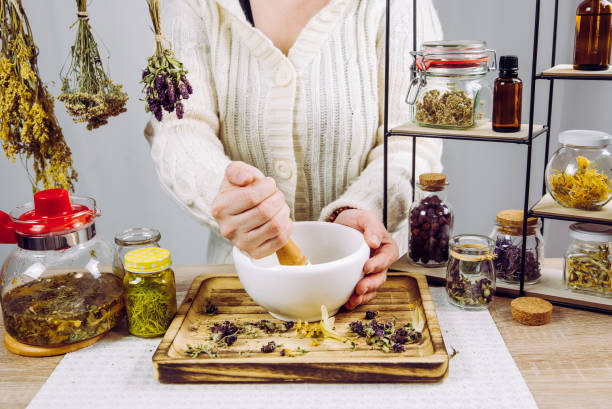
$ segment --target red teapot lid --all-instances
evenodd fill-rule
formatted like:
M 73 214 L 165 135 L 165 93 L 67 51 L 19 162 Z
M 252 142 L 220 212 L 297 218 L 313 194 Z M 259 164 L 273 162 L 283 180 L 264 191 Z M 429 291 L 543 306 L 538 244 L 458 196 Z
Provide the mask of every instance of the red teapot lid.
M 10 229 L 17 235 L 33 236 L 52 235 L 56 233 L 79 230 L 91 224 L 97 215 L 97 210 L 93 199 L 74 196 L 70 197 L 67 191 L 63 189 L 47 189 L 34 194 L 34 202 L 26 204 L 15 209 L 10 213 L 10 217 L 4 213 L 0 213 L 0 242 L 12 242 L 16 240 L 9 241 L 11 234 Z

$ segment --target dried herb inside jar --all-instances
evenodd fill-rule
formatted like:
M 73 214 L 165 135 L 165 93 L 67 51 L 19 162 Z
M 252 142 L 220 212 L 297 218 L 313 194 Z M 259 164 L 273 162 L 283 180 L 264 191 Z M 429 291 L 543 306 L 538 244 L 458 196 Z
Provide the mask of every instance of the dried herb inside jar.
M 17 287 L 6 293 L 2 299 L 2 306 L 5 328 L 12 337 L 21 342 L 32 345 L 49 346 L 72 343 L 88 339 L 108 331 L 115 326 L 123 315 L 123 288 L 120 278 L 110 273 L 103 273 L 97 278 L 88 273 L 73 272 L 40 279 Z
M 420 123 L 434 125 L 464 127 L 471 127 L 474 123 L 474 101 L 463 91 L 457 90 L 453 90 L 442 93 L 439 90 L 435 89 L 426 92 L 421 101 L 417 102 L 415 119 Z
M 606 202 L 610 196 L 612 183 L 606 174 L 599 172 L 596 167 L 597 164 L 593 164 L 586 158 L 582 156 L 578 156 L 576 160 L 577 166 L 576 173 L 570 174 L 556 170 L 549 177 L 549 184 L 553 197 L 561 204 L 566 207 L 588 210 L 596 210 L 600 208 L 602 204 Z
M 597 251 L 583 251 L 583 253 L 578 255 L 569 255 L 566 260 L 566 282 L 567 288 L 578 290 L 587 290 L 593 292 L 597 292 L 608 296 L 612 296 L 612 263 L 610 259 L 610 247 L 606 244 L 599 245 Z
M 128 327 L 130 333 L 142 337 L 156 337 L 164 334 L 177 311 L 176 292 L 173 272 L 170 268 L 160 272 L 143 274 L 127 271 L 124 280 L 126 284 L 126 296 Z
M 497 278 L 509 282 L 519 282 L 520 278 L 522 257 L 522 247 L 519 245 L 515 245 L 511 239 L 497 236 L 494 253 L 496 257 L 494 261 L 495 269 Z M 541 266 L 539 260 L 539 256 L 537 253 L 537 248 L 539 245 L 539 239 L 535 237 L 536 243 L 535 248 L 526 249 L 525 276 L 525 281 L 530 282 L 537 281 L 541 276 Z

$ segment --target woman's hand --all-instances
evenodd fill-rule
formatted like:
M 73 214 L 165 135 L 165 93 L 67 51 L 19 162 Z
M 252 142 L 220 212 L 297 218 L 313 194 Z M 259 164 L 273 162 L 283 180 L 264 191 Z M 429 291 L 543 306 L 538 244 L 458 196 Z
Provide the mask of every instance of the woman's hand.
M 376 291 L 381 287 L 386 280 L 387 272 L 388 268 L 399 258 L 399 248 L 375 213 L 368 211 L 352 209 L 348 209 L 341 212 L 334 222 L 348 226 L 356 229 L 363 233 L 366 243 L 371 247 L 371 255 L 369 260 L 365 264 L 363 270 L 365 277 L 361 279 L 355 288 L 355 292 L 344 306 L 351 310 L 361 304 L 366 303 L 373 299 L 376 295 Z
M 219 226 L 221 234 L 237 247 L 256 259 L 271 255 L 287 243 L 292 232 L 292 221 L 290 217 L 290 210 L 282 193 L 276 187 L 274 179 L 267 177 L 256 168 L 242 162 L 231 162 L 226 169 L 225 176 L 219 192 L 213 201 L 212 208 L 212 215 L 216 220 Z

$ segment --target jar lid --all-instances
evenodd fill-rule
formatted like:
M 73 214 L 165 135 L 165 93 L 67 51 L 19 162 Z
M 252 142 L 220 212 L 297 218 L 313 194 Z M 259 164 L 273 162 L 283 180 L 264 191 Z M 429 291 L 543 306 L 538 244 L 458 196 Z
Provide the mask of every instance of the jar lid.
M 133 246 L 150 244 L 154 242 L 159 242 L 161 239 L 161 234 L 158 230 L 151 228 L 141 227 L 137 227 L 124 230 L 116 235 L 114 239 L 115 243 L 119 246 Z
M 590 242 L 605 243 L 612 242 L 612 227 L 603 225 L 588 223 L 575 223 L 570 226 L 570 237 L 578 240 Z
M 419 57 L 416 62 L 417 67 L 422 71 L 426 71 L 431 68 L 452 69 L 481 69 L 485 72 L 489 71 L 488 63 L 490 58 L 491 51 L 486 49 L 486 42 L 478 40 L 447 40 L 445 41 L 430 41 L 422 43 L 422 50 L 418 53 Z
M 424 186 L 435 187 L 440 187 L 446 185 L 446 175 L 441 173 L 424 173 L 419 176 L 419 183 Z
M 498 224 L 506 226 L 518 227 L 522 228 L 523 225 L 524 213 L 522 210 L 510 209 L 508 210 L 503 210 L 497 213 L 496 219 Z M 533 217 L 529 217 L 527 221 L 527 227 L 536 226 L 538 223 L 538 219 Z
M 170 267 L 171 263 L 171 254 L 169 250 L 156 247 L 146 247 L 129 251 L 125 256 L 124 263 L 125 269 L 130 272 L 139 273 L 150 273 L 162 271 Z
M 612 137 L 610 134 L 604 132 L 591 130 L 567 130 L 560 133 L 558 138 L 559 142 L 563 145 L 586 147 L 601 148 L 610 144 Z
M 65 189 L 48 189 L 35 193 L 33 203 L 27 203 L 14 209 L 10 214 L 13 229 L 17 235 L 26 236 L 52 236 L 84 229 L 92 224 L 95 217 L 99 216 L 99 211 L 96 207 L 95 200 L 87 197 L 71 196 Z

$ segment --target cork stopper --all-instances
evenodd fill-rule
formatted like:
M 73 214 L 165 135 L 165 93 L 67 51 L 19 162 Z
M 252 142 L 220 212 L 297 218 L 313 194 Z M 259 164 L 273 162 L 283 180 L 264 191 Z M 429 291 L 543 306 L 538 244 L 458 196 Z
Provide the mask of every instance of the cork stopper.
M 499 227 L 499 231 L 505 234 L 514 235 L 522 235 L 524 212 L 521 210 L 509 209 L 511 210 L 504 210 L 497 213 L 496 221 Z M 538 219 L 532 217 L 527 219 L 528 234 L 530 235 L 534 234 L 538 224 Z
M 424 173 L 419 176 L 419 182 L 422 186 L 433 187 L 443 187 L 446 183 L 446 175 L 439 173 Z
M 514 299 L 511 303 L 511 314 L 516 321 L 524 325 L 536 326 L 548 324 L 551 318 L 553 308 L 551 303 L 542 299 L 534 297 L 522 297 Z

